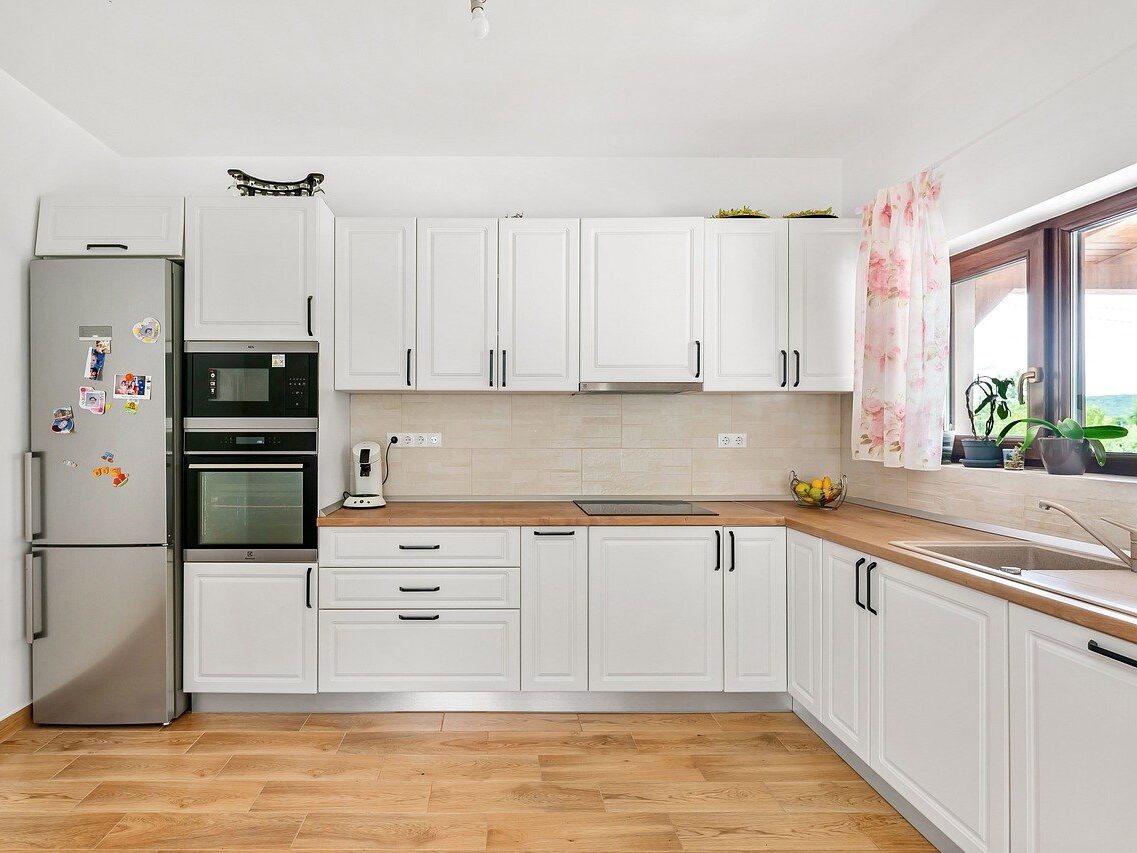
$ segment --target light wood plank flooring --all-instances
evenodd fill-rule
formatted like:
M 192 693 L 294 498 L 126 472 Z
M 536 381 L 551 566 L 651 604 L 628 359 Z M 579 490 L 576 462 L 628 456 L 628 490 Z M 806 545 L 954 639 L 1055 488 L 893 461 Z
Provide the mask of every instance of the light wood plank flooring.
M 502 713 L 190 714 L 168 726 L 91 729 L 28 726 L 0 742 L 0 850 L 203 850 L 207 849 L 284 850 L 412 849 L 438 851 L 528 850 L 641 851 L 930 851 L 932 847 L 793 714 L 506 714 Z

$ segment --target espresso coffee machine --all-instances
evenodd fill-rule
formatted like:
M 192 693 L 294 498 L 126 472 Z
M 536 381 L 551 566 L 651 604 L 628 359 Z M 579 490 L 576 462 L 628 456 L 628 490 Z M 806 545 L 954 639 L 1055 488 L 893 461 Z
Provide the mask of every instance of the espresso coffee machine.
M 344 499 L 344 508 L 374 508 L 386 506 L 382 491 L 383 478 L 382 445 L 373 441 L 363 441 L 354 445 L 352 449 L 353 470 L 352 475 L 352 488 L 349 496 Z

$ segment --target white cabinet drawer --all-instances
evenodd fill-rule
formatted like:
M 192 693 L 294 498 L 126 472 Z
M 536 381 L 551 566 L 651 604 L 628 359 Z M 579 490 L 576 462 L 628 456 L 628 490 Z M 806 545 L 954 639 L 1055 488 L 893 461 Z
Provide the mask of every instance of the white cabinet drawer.
M 321 569 L 321 608 L 395 608 L 404 607 L 457 608 L 518 608 L 520 603 L 520 568 L 494 568 L 408 569 L 325 567 Z
M 137 256 L 180 257 L 183 252 L 184 201 L 182 197 L 70 197 L 51 196 L 41 199 L 35 254 L 42 256 Z
M 519 613 L 515 610 L 323 610 L 319 617 L 319 692 L 465 691 L 520 691 L 520 640 Z
M 407 527 L 402 528 L 327 528 L 321 531 L 319 560 L 322 566 L 353 567 L 410 567 L 423 566 L 447 568 L 456 566 L 467 567 L 520 566 L 520 527 Z

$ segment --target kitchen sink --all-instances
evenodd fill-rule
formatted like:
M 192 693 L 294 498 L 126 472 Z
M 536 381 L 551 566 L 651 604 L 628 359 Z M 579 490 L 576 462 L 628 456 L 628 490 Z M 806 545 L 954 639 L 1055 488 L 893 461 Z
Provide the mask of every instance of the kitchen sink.
M 1111 558 L 1099 557 L 1030 542 L 961 542 L 939 541 L 895 541 L 889 544 L 914 552 L 970 568 L 1003 574 L 1020 575 L 1024 572 L 1058 572 L 1100 570 L 1128 571 L 1128 567 Z

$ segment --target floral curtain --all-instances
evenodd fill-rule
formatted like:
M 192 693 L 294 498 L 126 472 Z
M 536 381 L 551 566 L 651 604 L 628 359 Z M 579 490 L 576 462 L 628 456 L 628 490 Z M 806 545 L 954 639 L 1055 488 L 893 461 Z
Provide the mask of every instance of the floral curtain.
M 950 275 L 946 240 L 939 206 L 940 176 L 929 169 L 911 181 L 878 191 L 874 201 L 862 211 L 863 232 L 858 265 L 852 441 L 853 459 L 880 461 L 886 466 L 930 471 L 940 466 L 948 377 L 950 329 Z

